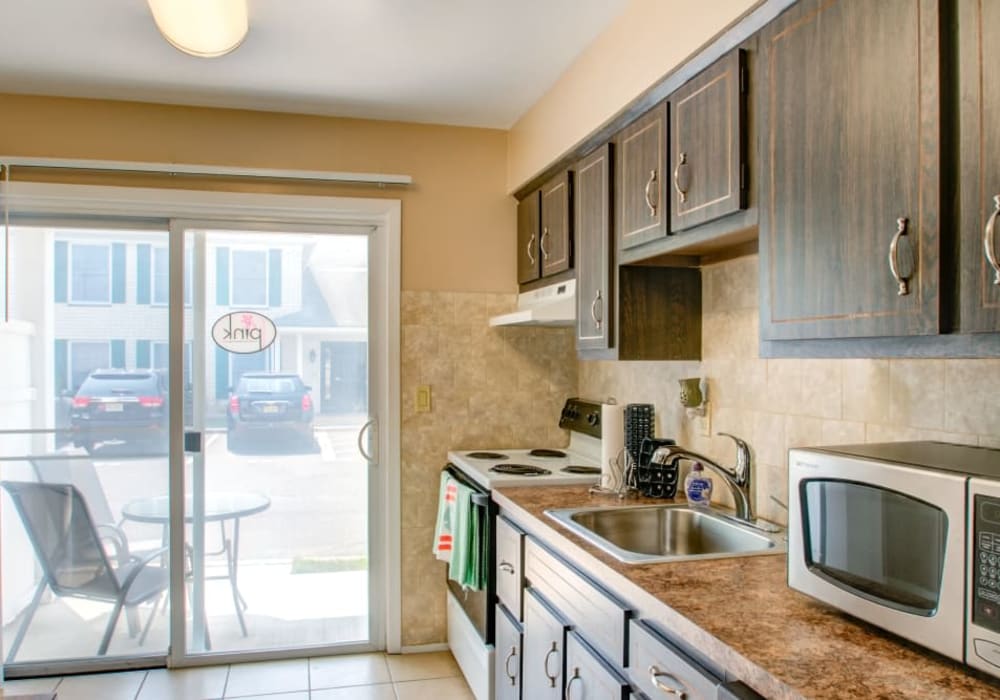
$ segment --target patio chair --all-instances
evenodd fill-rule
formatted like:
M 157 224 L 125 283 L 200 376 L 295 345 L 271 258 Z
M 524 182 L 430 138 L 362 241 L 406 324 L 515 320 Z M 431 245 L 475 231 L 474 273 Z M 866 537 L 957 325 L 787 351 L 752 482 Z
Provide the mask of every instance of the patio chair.
M 33 547 L 42 570 L 42 578 L 28 607 L 25 619 L 10 647 L 6 663 L 13 662 L 46 588 L 59 597 L 74 597 L 110 603 L 114 606 L 97 652 L 98 657 L 105 655 L 123 608 L 132 609 L 145 602 L 154 601 L 154 607 L 139 639 L 140 645 L 144 642 L 159 603 L 169 584 L 169 575 L 166 567 L 149 565 L 160 559 L 166 549 L 155 550 L 141 558 L 131 557 L 124 562 L 118 557 L 109 559 L 97 527 L 80 491 L 74 485 L 5 481 L 0 483 L 10 496 Z

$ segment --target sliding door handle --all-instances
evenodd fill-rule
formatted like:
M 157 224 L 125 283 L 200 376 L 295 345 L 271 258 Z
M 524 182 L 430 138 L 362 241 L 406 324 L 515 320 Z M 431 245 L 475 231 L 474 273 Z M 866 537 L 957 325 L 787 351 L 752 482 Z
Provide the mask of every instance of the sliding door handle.
M 370 429 L 374 428 L 377 436 L 377 430 L 378 418 L 371 418 L 363 425 L 359 431 L 357 439 L 357 446 L 360 453 L 365 460 L 372 466 L 377 465 L 377 456 L 374 456 L 365 449 L 365 439 Z

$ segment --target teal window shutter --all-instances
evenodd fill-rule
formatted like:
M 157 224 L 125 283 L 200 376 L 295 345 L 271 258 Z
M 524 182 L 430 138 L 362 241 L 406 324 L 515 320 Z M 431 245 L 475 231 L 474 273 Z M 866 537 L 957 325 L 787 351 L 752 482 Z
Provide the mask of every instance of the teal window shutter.
M 70 389 L 68 375 L 68 345 L 66 340 L 62 339 L 58 339 L 54 341 L 54 370 L 55 388 L 56 392 Z
M 151 301 L 151 245 L 147 244 L 138 244 L 137 249 L 136 274 L 137 291 L 136 292 L 136 304 L 149 304 Z
M 216 304 L 220 306 L 227 306 L 229 302 L 230 273 L 229 266 L 229 247 L 220 247 L 216 249 Z
M 282 269 L 282 251 L 279 249 L 271 249 L 269 252 L 268 265 L 269 263 L 268 278 L 268 305 L 272 307 L 277 307 L 281 305 L 282 301 L 282 277 L 281 273 Z
M 125 341 L 121 339 L 114 339 L 110 341 L 110 351 L 112 368 L 125 369 Z
M 228 397 L 229 391 L 229 353 L 221 348 L 215 347 L 215 394 L 217 399 L 224 399 Z
M 151 342 L 148 340 L 136 340 L 136 368 L 151 368 Z
M 56 303 L 65 303 L 68 299 L 68 243 L 65 241 L 55 241 L 54 248 L 54 299 Z
M 126 249 L 125 244 L 121 243 L 113 243 L 111 252 L 112 272 L 112 303 L 125 303 Z

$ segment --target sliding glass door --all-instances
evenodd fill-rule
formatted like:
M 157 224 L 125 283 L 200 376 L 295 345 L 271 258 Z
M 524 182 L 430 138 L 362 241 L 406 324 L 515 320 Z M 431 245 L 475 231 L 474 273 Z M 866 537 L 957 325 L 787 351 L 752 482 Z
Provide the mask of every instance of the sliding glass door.
M 6 370 L 0 377 L 0 451 L 3 644 L 7 677 L 165 664 L 182 665 L 255 656 L 274 657 L 380 648 L 384 643 L 384 584 L 373 504 L 380 496 L 370 398 L 386 373 L 385 349 L 373 351 L 370 310 L 372 227 L 329 230 L 274 226 L 199 224 L 165 220 L 157 224 L 11 225 L 4 273 L 10 322 L 0 326 L 0 351 Z

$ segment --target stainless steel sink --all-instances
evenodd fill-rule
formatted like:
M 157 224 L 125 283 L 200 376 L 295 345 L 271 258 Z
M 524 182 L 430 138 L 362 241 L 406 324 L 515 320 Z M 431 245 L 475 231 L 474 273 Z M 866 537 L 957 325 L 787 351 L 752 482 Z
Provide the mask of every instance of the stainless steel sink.
M 781 553 L 786 549 L 783 532 L 767 533 L 739 523 L 723 511 L 715 509 L 697 509 L 684 505 L 653 505 L 647 506 L 555 509 L 545 511 L 546 515 L 621 561 L 628 563 L 646 563 Z

